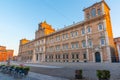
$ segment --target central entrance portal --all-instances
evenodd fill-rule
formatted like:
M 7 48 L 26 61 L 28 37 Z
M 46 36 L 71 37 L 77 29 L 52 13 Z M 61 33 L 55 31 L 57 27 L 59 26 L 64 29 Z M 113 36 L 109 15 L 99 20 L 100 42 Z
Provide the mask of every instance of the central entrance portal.
M 101 57 L 100 52 L 96 52 L 95 55 L 95 62 L 101 62 Z

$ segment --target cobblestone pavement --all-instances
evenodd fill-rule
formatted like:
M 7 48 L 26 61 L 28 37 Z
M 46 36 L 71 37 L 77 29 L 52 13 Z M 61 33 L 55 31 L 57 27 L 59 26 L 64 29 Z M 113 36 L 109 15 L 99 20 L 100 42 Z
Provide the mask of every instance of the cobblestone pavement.
M 29 63 L 24 63 L 24 65 L 30 66 L 31 70 L 32 71 L 30 72 L 34 72 L 33 74 L 31 73 L 30 76 L 30 77 L 34 78 L 38 78 L 38 80 L 74 80 L 75 70 L 78 69 L 82 69 L 83 71 L 83 76 L 86 78 L 82 80 L 98 80 L 96 76 L 96 70 L 104 70 L 102 69 L 110 70 L 111 74 L 111 76 L 110 80 L 120 80 L 120 63 L 38 63 L 40 64 L 35 63 L 37 64 L 33 63 L 35 64 Z M 20 62 L 19 64 L 21 64 Z M 38 73 L 40 74 L 37 74 Z
M 74 80 L 75 70 L 78 69 L 82 69 L 83 71 L 83 76 L 84 76 L 86 80 L 97 80 L 96 74 L 96 70 L 102 70 L 107 69 L 105 70 L 110 70 L 111 74 L 111 76 L 110 80 L 120 80 L 120 63 L 42 63 L 38 64 L 35 64 L 37 65 L 56 66 L 61 68 L 54 68 L 38 67 L 33 66 L 35 67 L 32 66 L 31 69 L 31 71 L 34 72 L 47 75 L 52 76 L 66 78 L 72 80 Z M 31 64 L 31 65 L 35 65 L 34 64 Z M 30 63 L 29 65 L 30 67 Z
M 11 76 L 10 76 L 7 74 L 0 73 L 0 80 L 69 80 L 67 79 L 56 77 L 49 76 L 47 75 L 39 74 L 31 72 L 28 73 L 30 74 L 26 77 L 21 79 L 15 78 L 14 78 Z

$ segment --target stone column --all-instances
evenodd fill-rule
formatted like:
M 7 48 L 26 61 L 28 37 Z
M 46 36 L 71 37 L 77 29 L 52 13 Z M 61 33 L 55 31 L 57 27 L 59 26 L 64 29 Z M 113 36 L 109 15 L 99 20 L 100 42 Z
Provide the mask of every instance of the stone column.
M 34 63 L 36 63 L 36 57 L 35 50 L 33 50 L 33 54 L 32 61 Z

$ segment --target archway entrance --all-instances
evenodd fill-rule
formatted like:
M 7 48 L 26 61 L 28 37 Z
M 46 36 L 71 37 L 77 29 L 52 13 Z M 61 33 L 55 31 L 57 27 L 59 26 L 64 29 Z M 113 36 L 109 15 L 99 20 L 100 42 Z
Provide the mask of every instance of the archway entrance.
M 100 52 L 96 52 L 95 55 L 95 62 L 101 62 L 101 57 Z

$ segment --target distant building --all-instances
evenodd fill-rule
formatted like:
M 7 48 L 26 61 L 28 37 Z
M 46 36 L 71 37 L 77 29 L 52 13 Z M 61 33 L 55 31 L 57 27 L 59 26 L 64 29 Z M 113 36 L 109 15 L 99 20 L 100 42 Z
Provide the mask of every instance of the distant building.
M 7 47 L 3 46 L 0 46 L 0 62 L 5 62 L 5 61 L 13 58 L 13 54 L 14 50 L 9 50 L 5 48 Z
M 30 41 L 26 39 L 22 39 L 21 41 L 20 39 L 19 52 L 18 57 L 18 61 L 23 61 L 27 62 L 28 60 L 30 62 L 32 59 L 33 55 L 34 45 L 33 41 Z
M 116 47 L 119 59 L 119 63 L 120 61 L 120 37 L 116 37 L 118 38 L 114 38 L 114 40 Z
M 43 22 L 39 24 L 38 29 L 35 33 L 35 39 L 31 41 L 24 39 L 23 38 L 20 42 L 19 49 L 19 56 L 21 57 L 21 61 L 24 61 L 29 62 L 27 61 L 34 62 L 38 62 L 36 63 L 43 62 L 109 62 L 116 61 L 118 56 L 116 52 L 115 53 L 115 48 L 112 30 L 112 28 L 110 16 L 110 9 L 109 7 L 104 0 L 103 1 L 96 3 L 89 7 L 84 9 L 84 13 L 85 17 L 84 21 L 76 23 L 73 24 L 57 31 L 54 30 L 51 25 L 47 24 L 47 22 Z
M 14 61 L 18 61 L 18 56 L 13 56 L 12 60 Z

